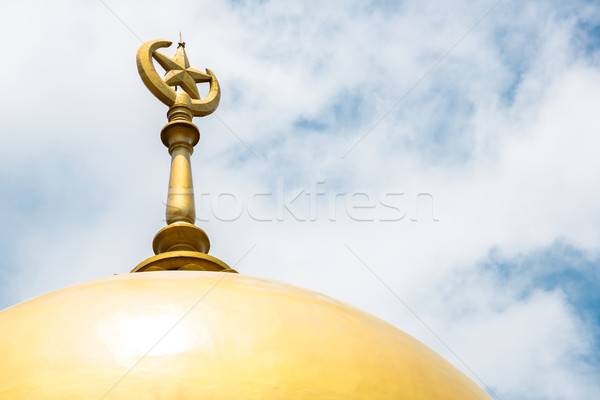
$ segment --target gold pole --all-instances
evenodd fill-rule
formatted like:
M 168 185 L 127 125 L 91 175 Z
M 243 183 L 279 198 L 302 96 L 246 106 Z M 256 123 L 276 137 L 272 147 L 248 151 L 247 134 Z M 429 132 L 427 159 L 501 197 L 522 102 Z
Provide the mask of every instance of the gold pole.
M 191 100 L 187 92 L 179 92 L 174 106 L 169 109 L 168 116 L 169 122 L 163 129 L 160 137 L 172 156 L 166 211 L 166 220 L 169 225 L 180 220 L 191 224 L 195 224 L 195 207 L 191 166 L 190 157 L 193 152 L 193 147 L 198 143 L 200 135 L 197 127 L 192 123 Z

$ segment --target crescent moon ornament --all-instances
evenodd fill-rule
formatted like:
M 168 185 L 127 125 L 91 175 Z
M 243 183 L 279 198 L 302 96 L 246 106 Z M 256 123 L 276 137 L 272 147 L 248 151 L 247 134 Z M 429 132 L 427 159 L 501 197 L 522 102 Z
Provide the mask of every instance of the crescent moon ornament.
M 170 46 L 173 42 L 162 40 L 153 40 L 145 43 L 137 50 L 136 61 L 139 74 L 146 87 L 161 101 L 169 107 L 174 107 L 179 93 L 170 86 L 179 87 L 190 97 L 192 115 L 197 116 L 206 116 L 215 111 L 220 101 L 220 87 L 216 77 L 208 68 L 205 73 L 190 67 L 185 50 L 185 43 L 180 42 L 173 59 L 157 52 L 157 49 Z M 205 98 L 201 99 L 196 85 L 201 82 L 210 82 L 209 94 Z M 167 71 L 164 77 L 160 77 L 154 66 L 153 58 Z M 180 97 L 183 92 L 179 92 Z

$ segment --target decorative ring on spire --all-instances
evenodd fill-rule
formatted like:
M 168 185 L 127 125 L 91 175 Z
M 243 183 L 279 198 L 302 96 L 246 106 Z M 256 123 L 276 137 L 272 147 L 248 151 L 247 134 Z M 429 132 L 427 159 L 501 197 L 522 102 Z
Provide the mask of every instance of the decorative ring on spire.
M 170 46 L 172 42 L 164 40 L 153 40 L 145 43 L 138 49 L 136 60 L 139 74 L 146 87 L 161 101 L 169 107 L 173 107 L 176 102 L 177 92 L 169 86 L 179 86 L 191 96 L 191 108 L 193 116 L 206 116 L 215 111 L 219 104 L 220 98 L 220 87 L 216 77 L 211 70 L 206 69 L 206 74 L 189 67 L 187 57 L 183 46 L 179 46 L 174 58 L 169 58 L 156 51 L 157 49 Z M 196 86 L 196 82 L 210 82 L 209 94 L 201 100 Z M 153 64 L 153 57 L 167 72 L 164 78 L 160 77 Z

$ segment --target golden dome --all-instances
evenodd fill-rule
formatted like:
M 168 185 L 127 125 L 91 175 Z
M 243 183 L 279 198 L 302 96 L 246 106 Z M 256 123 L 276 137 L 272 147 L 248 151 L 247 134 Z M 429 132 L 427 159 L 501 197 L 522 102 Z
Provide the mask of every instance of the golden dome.
M 276 281 L 222 272 L 161 271 L 118 275 L 82 283 L 37 297 L 0 312 L 0 398 L 13 399 L 258 399 L 421 399 L 452 400 L 491 399 L 482 389 L 440 356 L 420 342 L 387 323 L 353 307 L 323 295 Z

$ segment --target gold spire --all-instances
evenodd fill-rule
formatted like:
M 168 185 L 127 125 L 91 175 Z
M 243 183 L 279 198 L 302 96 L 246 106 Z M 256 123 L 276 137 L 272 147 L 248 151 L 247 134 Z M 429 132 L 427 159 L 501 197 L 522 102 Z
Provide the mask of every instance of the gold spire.
M 199 129 L 192 122 L 193 116 L 207 116 L 217 108 L 220 98 L 220 88 L 217 80 L 213 73 L 207 69 L 206 74 L 190 67 L 185 50 L 185 43 L 180 42 L 173 59 L 155 51 L 159 48 L 171 46 L 171 42 L 155 39 L 144 44 L 139 48 L 136 59 L 139 72 L 143 82 L 154 95 L 169 107 L 167 114 L 168 122 L 161 131 L 161 140 L 168 149 L 171 156 L 171 166 L 166 211 L 167 226 L 161 229 L 155 236 L 153 243 L 153 249 L 156 255 L 144 261 L 134 268 L 132 272 L 164 270 L 202 270 L 236 272 L 221 261 L 207 254 L 210 244 L 208 237 L 203 230 L 195 226 L 195 207 L 190 157 L 200 137 Z M 196 84 L 200 82 L 211 82 L 208 97 L 201 99 Z M 152 62 L 153 57 L 167 72 L 163 78 L 159 76 Z M 176 91 L 170 87 L 181 87 L 183 91 Z

